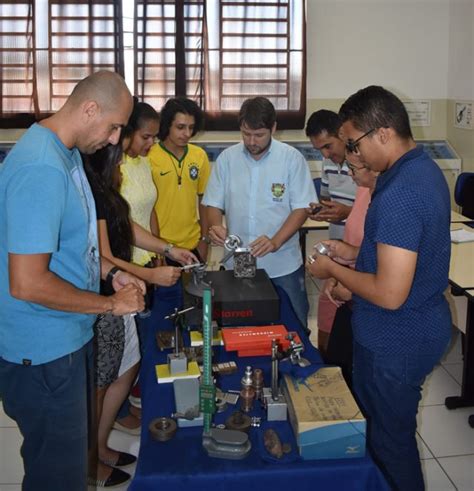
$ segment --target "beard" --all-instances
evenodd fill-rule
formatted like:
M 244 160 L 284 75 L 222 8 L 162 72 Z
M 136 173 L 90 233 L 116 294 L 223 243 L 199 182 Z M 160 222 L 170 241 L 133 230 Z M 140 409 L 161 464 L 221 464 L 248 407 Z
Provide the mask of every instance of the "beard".
M 271 138 L 266 145 L 265 147 L 255 145 L 251 146 L 244 145 L 249 153 L 256 156 L 261 155 L 267 151 L 271 143 Z

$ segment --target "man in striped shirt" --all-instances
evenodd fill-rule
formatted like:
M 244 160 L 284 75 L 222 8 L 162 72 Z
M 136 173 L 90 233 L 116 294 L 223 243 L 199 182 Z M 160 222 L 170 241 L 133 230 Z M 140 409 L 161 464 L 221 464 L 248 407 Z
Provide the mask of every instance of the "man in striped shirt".
M 320 203 L 311 203 L 307 211 L 310 218 L 317 221 L 329 221 L 329 239 L 343 239 L 345 220 L 351 211 L 355 196 L 356 186 L 349 173 L 349 168 L 345 158 L 345 143 L 338 137 L 341 124 L 338 114 L 328 110 L 319 110 L 311 115 L 307 122 L 306 133 L 315 149 L 319 150 L 323 154 L 321 185 L 319 199 Z M 337 308 L 324 292 L 324 286 L 318 300 L 318 348 L 323 356 L 325 356 L 329 338 Z
M 329 221 L 329 239 L 342 239 L 344 231 L 345 220 L 351 211 L 355 196 L 356 186 L 349 174 L 349 169 L 345 159 L 345 145 L 338 135 L 341 124 L 337 113 L 326 110 L 319 110 L 311 115 L 307 123 L 306 132 L 314 148 L 320 151 L 324 158 L 322 165 L 321 189 L 319 199 L 320 203 L 311 203 L 308 210 L 310 218 L 317 221 Z

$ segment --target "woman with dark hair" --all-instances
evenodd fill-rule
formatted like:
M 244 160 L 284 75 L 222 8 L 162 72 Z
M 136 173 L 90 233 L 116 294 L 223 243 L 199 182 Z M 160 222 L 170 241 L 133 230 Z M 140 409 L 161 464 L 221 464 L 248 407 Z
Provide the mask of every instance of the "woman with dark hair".
M 95 326 L 95 337 L 97 345 L 97 362 L 95 375 L 97 403 L 97 416 L 96 423 L 98 439 L 97 452 L 91 456 L 91 468 L 97 467 L 96 477 L 90 481 L 97 486 L 108 487 L 125 482 L 130 478 L 129 474 L 115 468 L 133 463 L 137 459 L 132 455 L 110 449 L 107 443 L 110 432 L 119 409 L 127 396 L 137 375 L 140 353 L 135 321 L 131 316 L 116 317 L 110 314 L 98 316 Z M 95 198 L 99 233 L 100 254 L 109 260 L 122 270 L 133 272 L 137 276 L 152 284 L 167 285 L 181 275 L 178 268 L 164 266 L 145 267 L 133 264 L 132 249 L 134 243 L 144 246 L 143 236 L 147 245 L 156 250 L 167 246 L 162 240 L 143 230 L 139 239 L 134 233 L 134 225 L 130 219 L 130 206 L 117 190 L 120 185 L 120 172 L 118 167 L 122 157 L 123 141 L 114 147 L 110 145 L 90 156 L 84 157 L 84 165 Z M 183 260 L 192 261 L 195 257 L 186 250 L 177 250 Z M 101 285 L 104 294 L 108 293 L 109 286 L 106 282 Z M 162 270 L 172 270 L 171 281 L 166 274 L 161 274 Z
M 130 475 L 116 467 L 132 464 L 136 459 L 133 455 L 111 449 L 107 444 L 108 438 L 118 410 L 128 394 L 131 386 L 137 375 L 140 357 L 135 321 L 132 316 L 115 316 L 111 314 L 98 315 L 94 328 L 96 351 L 95 380 L 96 394 L 96 415 L 92 428 L 92 435 L 97 435 L 97 446 L 93 445 L 90 454 L 90 484 L 102 487 L 109 487 L 124 483 L 130 479 Z M 95 198 L 99 233 L 99 241 L 102 257 L 105 244 L 112 252 L 113 257 L 120 258 L 125 264 L 131 260 L 131 246 L 133 238 L 128 205 L 116 190 L 117 180 L 117 165 L 121 158 L 121 145 L 110 145 L 92 155 L 84 157 L 84 166 Z M 109 282 L 101 282 L 101 294 L 111 294 Z

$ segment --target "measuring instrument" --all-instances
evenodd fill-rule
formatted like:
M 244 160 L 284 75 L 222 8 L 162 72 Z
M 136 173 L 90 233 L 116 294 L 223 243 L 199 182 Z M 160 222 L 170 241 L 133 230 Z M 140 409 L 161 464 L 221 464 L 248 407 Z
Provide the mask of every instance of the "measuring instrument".
M 199 404 L 204 417 L 203 446 L 210 457 L 238 460 L 243 459 L 250 452 L 251 446 L 248 435 L 240 431 L 215 428 L 211 428 L 212 420 L 212 416 L 216 410 L 216 390 L 213 379 L 212 370 L 212 290 L 210 284 L 203 287 L 203 374 L 201 380 Z

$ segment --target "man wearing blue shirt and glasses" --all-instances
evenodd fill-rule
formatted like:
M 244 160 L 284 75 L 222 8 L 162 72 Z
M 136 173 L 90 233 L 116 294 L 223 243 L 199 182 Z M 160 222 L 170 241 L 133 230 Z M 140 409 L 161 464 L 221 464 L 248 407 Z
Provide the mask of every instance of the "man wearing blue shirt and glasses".
M 257 259 L 257 268 L 264 268 L 274 284 L 280 286 L 288 295 L 294 310 L 303 327 L 307 330 L 307 318 L 309 307 L 306 291 L 304 270 L 299 244 L 298 231 L 306 218 L 305 208 L 317 199 L 307 163 L 301 154 L 293 148 L 272 138 L 276 128 L 276 113 L 273 104 L 263 96 L 244 101 L 239 113 L 239 123 L 243 142 L 228 148 L 219 156 L 212 170 L 203 201 L 206 207 L 209 225 L 209 237 L 215 245 L 222 245 L 228 233 L 240 236 L 245 246 L 250 246 L 253 254 Z M 224 212 L 227 228 L 222 225 Z
M 368 442 L 373 454 L 393 489 L 404 491 L 421 491 L 424 485 L 416 439 L 417 411 L 423 382 L 444 353 L 451 336 L 451 315 L 443 292 L 447 289 L 450 258 L 450 197 L 447 183 L 438 165 L 414 142 L 407 113 L 403 104 L 395 95 L 381 87 L 371 85 L 351 96 L 342 106 L 339 113 L 342 123 L 342 137 L 346 144 L 346 153 L 357 156 L 358 164 L 380 173 L 365 222 L 364 238 L 360 249 L 339 241 L 328 241 L 330 257 L 319 256 L 307 269 L 318 278 L 334 277 L 353 293 L 353 388 L 368 420 Z M 357 259 L 355 271 L 333 261 L 330 256 L 348 260 Z

